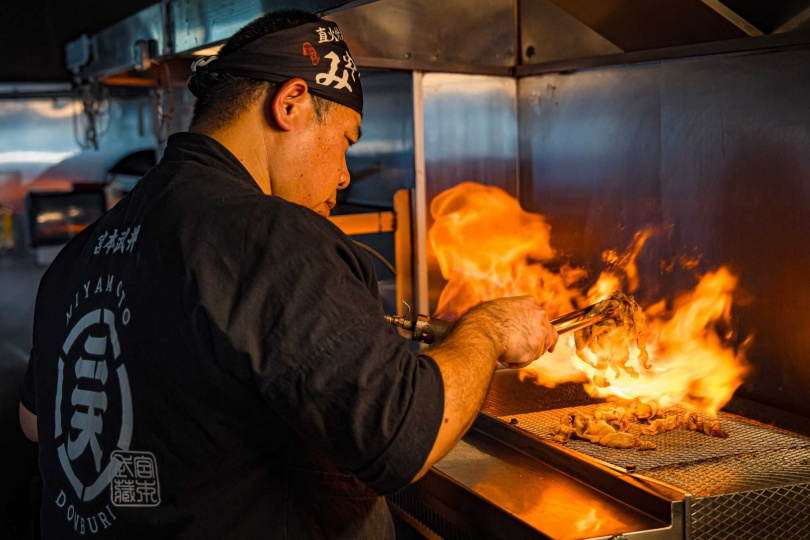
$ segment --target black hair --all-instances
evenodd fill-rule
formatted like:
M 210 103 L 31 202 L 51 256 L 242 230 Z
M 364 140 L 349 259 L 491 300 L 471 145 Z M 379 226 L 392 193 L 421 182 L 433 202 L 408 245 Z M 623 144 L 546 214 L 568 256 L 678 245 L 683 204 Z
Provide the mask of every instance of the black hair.
M 205 91 L 198 96 L 193 107 L 191 126 L 202 123 L 215 128 L 221 128 L 232 122 L 258 100 L 275 91 L 277 84 L 243 77 L 218 74 L 214 84 L 206 87 Z M 224 56 L 235 51 L 262 36 L 304 24 L 321 20 L 320 16 L 302 10 L 288 9 L 268 13 L 250 22 L 234 34 L 221 48 L 218 55 Z M 311 94 L 316 119 L 320 121 L 331 107 L 332 102 Z

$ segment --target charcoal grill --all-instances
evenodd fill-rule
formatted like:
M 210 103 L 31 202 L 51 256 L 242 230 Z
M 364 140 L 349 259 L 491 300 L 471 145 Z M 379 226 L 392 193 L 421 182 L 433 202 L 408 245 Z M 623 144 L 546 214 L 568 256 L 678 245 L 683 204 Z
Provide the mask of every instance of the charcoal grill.
M 657 450 L 645 451 L 611 449 L 577 439 L 563 445 L 552 440 L 551 429 L 565 413 L 592 414 L 600 400 L 589 397 L 579 384 L 564 384 L 550 389 L 517 379 L 514 373 L 503 373 L 496 376 L 471 435 L 474 446 L 487 448 L 482 454 L 496 454 L 490 447 L 495 442 L 479 443 L 475 439 L 484 436 L 515 449 L 583 483 L 660 522 L 658 526 L 651 522 L 646 530 L 630 529 L 620 534 L 612 530 L 604 537 L 589 531 L 559 533 L 567 538 L 600 538 L 787 539 L 810 538 L 810 437 L 761 423 L 747 417 L 722 411 L 715 417 L 729 434 L 729 439 L 716 438 L 679 428 L 653 437 L 640 433 L 640 425 L 631 425 L 630 432 L 657 445 Z M 475 493 L 481 483 L 460 471 L 458 463 L 471 458 L 451 455 L 436 466 L 438 473 L 446 473 L 446 481 L 464 484 Z M 416 489 L 406 495 L 392 498 L 396 510 L 436 517 L 436 511 L 424 507 L 427 495 L 415 496 Z M 475 538 L 468 523 L 453 525 L 471 519 L 467 518 L 440 521 L 444 538 Z M 519 504 L 509 500 L 511 491 L 506 489 L 496 503 L 504 512 L 513 514 Z M 501 526 L 494 526 L 480 536 L 508 537 Z M 666 415 L 693 412 L 688 406 L 679 405 L 665 409 Z M 586 501 L 571 500 L 570 515 L 579 515 Z M 478 532 L 496 519 L 491 516 L 477 521 Z M 527 471 L 515 479 L 516 487 L 533 473 Z M 558 537 L 547 531 L 536 531 L 536 537 Z M 497 510 L 476 507 L 476 515 Z M 516 490 L 513 498 L 527 497 Z M 570 519 L 567 514 L 558 516 L 560 520 Z M 478 467 L 490 467 L 483 460 Z

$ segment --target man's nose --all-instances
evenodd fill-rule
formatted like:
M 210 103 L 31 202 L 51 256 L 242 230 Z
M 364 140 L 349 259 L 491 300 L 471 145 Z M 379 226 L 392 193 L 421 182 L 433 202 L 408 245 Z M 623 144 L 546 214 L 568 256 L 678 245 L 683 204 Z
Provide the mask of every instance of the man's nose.
M 344 156 L 344 161 L 339 183 L 338 184 L 337 189 L 342 190 L 349 186 L 351 180 L 350 177 L 350 173 Z

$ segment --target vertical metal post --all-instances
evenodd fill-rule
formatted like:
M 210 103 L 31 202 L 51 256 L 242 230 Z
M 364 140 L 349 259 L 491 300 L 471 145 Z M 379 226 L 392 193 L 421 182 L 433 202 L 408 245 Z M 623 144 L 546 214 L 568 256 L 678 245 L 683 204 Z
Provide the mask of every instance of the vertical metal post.
M 406 308 L 403 301 L 413 307 L 413 285 L 414 281 L 413 264 L 413 248 L 411 192 L 407 189 L 401 189 L 394 194 L 395 232 L 395 255 L 397 302 L 397 315 L 406 316 Z
M 414 257 L 416 273 L 416 281 L 415 294 L 416 304 L 415 308 L 418 313 L 429 313 L 427 247 L 427 215 L 428 209 L 427 202 L 425 168 L 423 77 L 423 71 L 413 71 L 413 107 L 415 182 L 415 192 L 413 210 L 414 221 L 413 225 L 414 237 Z
M 515 122 L 514 138 L 515 144 L 515 191 L 514 196 L 520 203 L 521 199 L 521 174 L 520 167 L 521 163 L 520 154 L 520 126 L 519 122 L 520 114 L 520 99 L 519 95 L 520 87 L 519 88 L 520 79 L 515 78 L 513 79 L 514 89 L 514 101 L 513 106 Z

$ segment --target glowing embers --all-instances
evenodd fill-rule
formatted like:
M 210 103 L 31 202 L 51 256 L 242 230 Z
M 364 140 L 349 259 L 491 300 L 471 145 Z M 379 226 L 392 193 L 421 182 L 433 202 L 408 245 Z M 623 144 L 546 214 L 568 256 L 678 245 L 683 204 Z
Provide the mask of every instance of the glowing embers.
M 637 232 L 626 250 L 607 249 L 602 257 L 606 267 L 586 293 L 588 271 L 569 265 L 552 246 L 551 228 L 544 216 L 524 211 L 516 199 L 500 189 L 467 182 L 438 195 L 430 205 L 434 223 L 428 236 L 447 284 L 440 297 L 437 315 L 452 321 L 475 303 L 505 296 L 530 295 L 546 308 L 552 318 L 609 298 L 622 288 L 632 294 L 643 285 L 635 261 L 650 240 L 663 233 L 650 228 Z M 725 329 L 731 328 L 731 310 L 738 279 L 723 266 L 702 276 L 696 275 L 697 287 L 668 299 L 664 298 L 643 308 L 648 338 L 640 343 L 641 317 L 634 314 L 633 324 L 599 338 L 607 358 L 588 358 L 594 351 L 585 349 L 586 360 L 579 358 L 573 334 L 562 337 L 554 353 L 546 354 L 521 371 L 521 377 L 549 387 L 565 382 L 583 382 L 591 396 L 628 400 L 657 401 L 663 408 L 685 402 L 713 415 L 731 398 L 745 376 L 744 355 L 748 342 L 736 347 Z M 696 265 L 679 263 L 681 267 L 693 271 Z

